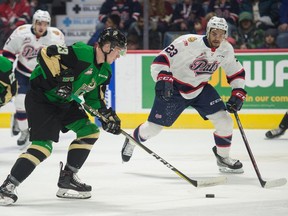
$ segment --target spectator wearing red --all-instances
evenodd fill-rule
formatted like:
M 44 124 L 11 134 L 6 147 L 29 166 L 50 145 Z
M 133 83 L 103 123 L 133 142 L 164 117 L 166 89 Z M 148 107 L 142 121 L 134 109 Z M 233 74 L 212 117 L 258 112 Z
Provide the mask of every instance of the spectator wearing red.
M 1 33 L 0 40 L 0 49 L 2 49 L 6 40 L 10 35 L 17 27 L 21 25 L 30 23 L 31 18 L 31 14 L 30 10 L 31 10 L 29 2 L 26 0 L 6 0 L 0 4 L 0 29 Z

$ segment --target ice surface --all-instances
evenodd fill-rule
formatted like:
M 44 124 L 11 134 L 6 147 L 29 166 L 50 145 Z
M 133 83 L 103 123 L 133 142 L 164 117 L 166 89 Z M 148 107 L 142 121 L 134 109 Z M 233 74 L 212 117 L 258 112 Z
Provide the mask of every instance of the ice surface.
M 66 162 L 66 154 L 69 144 L 74 138 L 74 133 L 61 134 L 60 142 L 53 144 L 54 149 L 51 156 L 36 168 L 32 174 L 17 188 L 18 200 L 13 206 L 0 206 L 0 216 L 7 216 L 16 215 L 27 216 L 51 215 L 56 216 L 68 215 L 73 216 L 87 216 L 91 215 L 110 216 L 154 216 L 169 215 L 186 216 L 190 215 L 197 216 L 244 216 L 269 216 L 274 215 L 281 216 L 288 215 L 288 185 L 276 188 L 266 189 L 261 187 L 256 175 L 242 139 L 239 130 L 234 130 L 233 143 L 231 151 L 231 157 L 241 160 L 244 165 L 244 174 L 232 175 L 226 175 L 228 180 L 226 184 L 217 186 L 202 188 L 196 188 L 181 178 L 160 162 L 137 146 L 129 163 L 122 163 L 120 153 L 125 137 L 121 135 L 112 135 L 102 131 L 100 137 L 79 174 L 82 181 L 93 186 L 92 198 L 87 200 L 70 200 L 57 198 L 56 195 L 59 170 L 59 161 Z M 216 160 L 211 149 L 214 145 L 213 136 L 213 130 L 177 130 L 165 129 L 158 136 L 151 139 L 144 144 L 190 178 L 195 179 L 199 178 L 221 176 L 216 165 Z M 244 129 L 261 174 L 264 180 L 272 180 L 280 178 L 288 178 L 288 132 L 280 138 L 272 140 L 265 139 L 265 130 L 248 130 Z M 16 143 L 17 137 L 11 137 L 9 129 L 0 129 L 0 182 L 4 181 L 21 151 L 18 148 Z M 205 194 L 215 194 L 215 198 L 205 198 Z

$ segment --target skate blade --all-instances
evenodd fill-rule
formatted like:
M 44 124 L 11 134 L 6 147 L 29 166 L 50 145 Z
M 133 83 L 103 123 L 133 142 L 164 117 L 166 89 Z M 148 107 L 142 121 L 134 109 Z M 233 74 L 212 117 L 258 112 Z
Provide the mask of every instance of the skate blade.
M 75 199 L 89 199 L 91 197 L 91 193 L 86 191 L 86 192 L 71 190 L 72 189 L 67 189 L 59 188 L 56 194 L 56 196 L 60 198 Z
M 219 171 L 222 173 L 229 174 L 243 174 L 244 172 L 244 170 L 242 168 L 238 169 L 231 169 L 227 167 L 219 167 Z
M 15 202 L 12 198 L 6 197 L 0 197 L 0 205 L 2 206 L 6 206 L 10 205 Z

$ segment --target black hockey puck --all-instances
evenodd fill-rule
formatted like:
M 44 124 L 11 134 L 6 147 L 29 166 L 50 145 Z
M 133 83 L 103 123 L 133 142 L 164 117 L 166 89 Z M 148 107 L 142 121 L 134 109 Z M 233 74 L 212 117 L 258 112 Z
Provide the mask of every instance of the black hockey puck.
M 206 194 L 206 198 L 215 198 L 215 194 Z

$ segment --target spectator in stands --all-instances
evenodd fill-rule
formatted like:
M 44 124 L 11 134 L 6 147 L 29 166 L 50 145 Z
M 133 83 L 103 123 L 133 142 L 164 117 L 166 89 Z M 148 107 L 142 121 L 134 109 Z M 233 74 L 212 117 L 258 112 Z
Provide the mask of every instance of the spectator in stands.
M 238 17 L 240 9 L 239 8 L 239 4 L 237 0 L 210 0 L 210 2 L 208 8 L 208 13 L 213 12 L 215 13 L 217 17 L 221 17 L 226 19 L 227 22 L 229 27 L 229 31 L 228 35 L 230 35 L 231 31 L 235 30 L 237 27 Z
M 171 8 L 172 6 L 173 12 L 178 2 L 178 0 L 165 0 L 165 4 L 166 3 L 170 4 Z
M 278 35 L 277 40 L 276 42 L 279 48 L 288 48 L 288 11 L 288 1 L 286 0 L 282 0 L 280 5 L 279 12 L 280 17 L 278 29 Z
M 140 16 L 137 22 L 132 24 L 129 29 L 128 32 L 127 38 L 131 37 L 133 34 L 135 39 L 135 35 L 138 39 L 139 44 L 139 49 L 143 49 L 143 41 L 144 25 L 144 21 L 143 16 Z M 158 49 L 162 49 L 161 33 L 157 31 L 157 29 L 150 25 L 149 32 L 149 49 L 152 49 L 156 50 Z
M 127 36 L 127 50 L 139 50 L 141 48 L 140 45 L 138 36 L 134 34 L 131 34 Z
M 261 29 L 257 29 L 253 21 L 253 17 L 252 13 L 248 12 L 241 12 L 239 16 L 239 25 L 238 29 L 231 32 L 231 37 L 234 39 L 235 43 L 234 48 L 237 49 L 247 49 L 260 48 L 264 46 L 264 41 L 263 43 L 264 37 L 264 31 Z
M 49 11 L 49 3 L 52 7 L 53 0 L 29 0 L 30 4 L 31 12 L 31 14 L 34 14 L 37 10 L 41 9 L 39 10 Z
M 120 20 L 120 19 L 119 15 L 116 14 L 112 14 L 108 16 L 105 23 L 105 28 L 109 28 L 110 27 L 118 29 L 119 28 Z M 97 30 L 97 27 L 95 32 L 89 40 L 87 44 L 93 46 L 95 46 L 96 45 L 100 35 L 102 31 Z
M 277 29 L 271 28 L 269 30 L 268 28 L 265 32 L 264 40 L 264 44 L 262 48 L 268 49 L 277 48 L 278 48 L 278 45 L 276 44 L 276 40 L 278 33 Z
M 201 18 L 196 18 L 193 24 L 193 29 L 191 33 L 200 35 L 204 35 L 206 34 L 206 30 L 207 22 L 205 18 L 203 17 L 199 17 Z
M 173 9 L 171 5 L 171 4 L 164 0 L 149 0 L 149 14 L 150 22 L 153 23 L 154 23 L 154 30 L 156 27 L 156 30 L 162 34 L 164 34 L 168 29 L 171 22 L 171 20 L 173 13 Z
M 28 1 L 26 0 L 4 0 L 6 1 L 1 1 L 0 8 L 0 49 L 2 49 L 4 45 L 5 42 L 10 35 L 17 27 L 21 25 L 30 23 L 31 17 L 30 9 L 30 5 Z
M 137 1 L 139 0 L 105 0 L 105 1 L 102 5 L 99 12 L 99 21 L 103 24 L 98 26 L 100 27 L 96 27 L 96 30 L 103 29 L 105 23 L 107 19 L 110 14 L 117 14 L 121 18 L 119 26 L 119 29 L 125 32 L 127 32 L 131 24 L 137 21 L 142 11 L 142 9 L 141 4 Z
M 196 18 L 204 17 L 205 16 L 204 11 L 201 5 L 195 0 L 183 0 L 183 2 L 177 4 L 174 10 L 172 18 L 171 23 L 170 31 L 190 31 L 190 33 L 193 29 L 193 23 Z
M 240 7 L 240 12 L 247 11 L 253 14 L 254 24 L 255 22 L 256 27 L 265 30 L 269 28 L 277 28 L 279 24 L 279 5 L 278 0 L 241 0 Z

